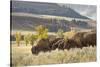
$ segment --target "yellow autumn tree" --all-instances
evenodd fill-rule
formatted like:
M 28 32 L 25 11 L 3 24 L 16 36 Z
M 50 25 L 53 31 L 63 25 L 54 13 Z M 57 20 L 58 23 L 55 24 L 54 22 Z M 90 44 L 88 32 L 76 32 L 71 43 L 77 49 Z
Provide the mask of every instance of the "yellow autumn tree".
M 31 34 L 30 34 L 29 38 L 29 42 L 33 47 L 34 42 L 37 38 L 37 35 Z
M 21 39 L 21 33 L 20 32 L 16 32 L 15 36 L 17 45 L 19 46 Z
M 38 39 L 47 38 L 48 36 L 48 30 L 45 26 L 41 25 L 40 25 L 35 28 L 37 35 Z

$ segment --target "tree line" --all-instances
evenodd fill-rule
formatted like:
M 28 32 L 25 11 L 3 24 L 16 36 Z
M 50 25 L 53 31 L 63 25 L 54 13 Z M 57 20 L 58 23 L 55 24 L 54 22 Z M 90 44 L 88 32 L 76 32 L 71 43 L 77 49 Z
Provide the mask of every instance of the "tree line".
M 48 38 L 48 30 L 44 25 L 40 25 L 36 27 L 35 28 L 36 34 L 29 33 L 24 35 L 23 38 L 24 41 L 26 46 L 29 44 L 33 46 L 34 43 L 37 39 Z M 21 37 L 21 35 L 22 37 L 21 32 L 16 32 L 15 35 L 16 44 L 19 46 L 20 46 L 21 39 L 23 39 Z M 64 38 L 63 31 L 64 33 L 63 29 L 58 29 L 57 33 L 56 31 L 58 37 L 62 38 L 63 36 Z

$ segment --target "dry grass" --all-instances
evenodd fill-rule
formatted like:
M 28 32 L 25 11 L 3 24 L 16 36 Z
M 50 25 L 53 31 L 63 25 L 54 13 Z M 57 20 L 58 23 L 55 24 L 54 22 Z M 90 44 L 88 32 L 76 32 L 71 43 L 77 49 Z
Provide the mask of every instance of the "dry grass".
M 28 47 L 24 46 L 16 47 L 18 46 L 12 46 L 12 52 L 11 50 L 12 56 L 12 65 L 15 66 L 19 66 L 34 65 L 49 64 L 55 64 L 66 63 L 70 63 L 85 62 L 89 62 L 96 61 L 96 47 L 85 47 L 81 49 L 75 48 L 68 50 L 59 50 L 57 49 L 50 52 L 44 52 L 46 53 L 42 52 L 41 52 L 37 55 L 33 55 L 31 52 L 31 46 L 26 46 Z

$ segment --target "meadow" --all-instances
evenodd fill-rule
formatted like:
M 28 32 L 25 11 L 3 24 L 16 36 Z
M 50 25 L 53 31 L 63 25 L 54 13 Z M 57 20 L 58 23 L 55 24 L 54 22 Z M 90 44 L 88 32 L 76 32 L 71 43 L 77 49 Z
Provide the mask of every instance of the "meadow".
M 31 48 L 35 46 L 43 45 L 47 42 L 45 40 L 42 45 L 41 43 L 37 41 L 38 44 L 36 45 L 33 44 L 32 46 L 29 42 L 26 46 L 26 43 L 25 43 L 27 39 L 24 41 L 25 40 L 18 41 L 21 43 L 18 45 L 17 41 L 11 41 L 11 53 L 10 51 L 11 55 L 11 66 L 15 67 L 18 66 L 24 66 L 37 65 L 41 65 L 56 64 L 61 64 L 72 63 L 87 62 L 92 62 L 96 61 L 96 44 L 94 47 L 92 43 L 90 46 L 84 46 L 81 48 L 76 48 L 74 47 L 75 48 L 70 48 L 69 50 L 65 48 L 64 50 L 61 50 L 57 48 L 53 50 L 44 52 L 42 50 L 38 52 L 40 53 L 36 54 L 32 54 L 31 49 Z M 77 36 L 75 35 L 76 33 L 75 31 L 71 31 L 67 32 L 64 33 L 60 31 L 60 35 L 59 35 L 61 38 L 61 35 L 64 35 L 64 37 L 71 38 L 74 36 Z M 41 48 L 43 48 L 43 46 L 42 46 L 37 49 L 37 50 Z M 89 42 L 92 42 L 93 38 L 92 40 Z M 50 36 L 53 37 L 55 36 Z M 28 35 L 27 37 L 29 37 Z M 78 37 L 80 37 L 79 35 Z M 73 44 L 69 44 L 71 45 Z M 71 47 L 73 46 L 69 46 Z M 80 33 L 81 35 L 81 32 Z
M 16 67 L 14 66 L 23 66 L 38 65 L 42 65 L 47 64 L 45 65 L 52 64 L 59 64 L 72 63 L 87 62 L 91 62 L 96 61 L 96 47 L 91 47 L 93 46 L 87 47 L 83 47 L 82 49 L 78 48 L 72 48 L 69 50 L 66 49 L 62 50 L 58 50 L 60 49 L 53 50 L 49 52 L 39 52 L 39 54 L 37 55 L 31 53 L 31 47 L 33 47 L 29 45 L 27 46 L 19 46 L 19 47 L 15 45 L 12 45 L 11 48 L 12 48 L 11 51 L 11 57 L 12 61 L 11 59 L 12 65 L 12 66 Z

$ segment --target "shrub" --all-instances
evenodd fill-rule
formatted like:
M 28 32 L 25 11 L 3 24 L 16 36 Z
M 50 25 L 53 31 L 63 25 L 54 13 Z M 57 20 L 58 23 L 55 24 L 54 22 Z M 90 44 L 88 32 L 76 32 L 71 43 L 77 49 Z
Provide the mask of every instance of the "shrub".
M 35 30 L 36 30 L 38 39 L 47 38 L 48 36 L 48 29 L 45 29 L 47 28 L 42 25 L 40 25 L 36 27 Z

